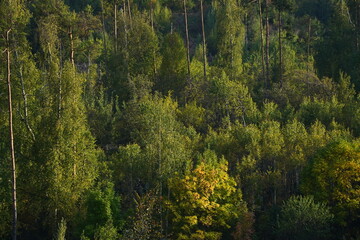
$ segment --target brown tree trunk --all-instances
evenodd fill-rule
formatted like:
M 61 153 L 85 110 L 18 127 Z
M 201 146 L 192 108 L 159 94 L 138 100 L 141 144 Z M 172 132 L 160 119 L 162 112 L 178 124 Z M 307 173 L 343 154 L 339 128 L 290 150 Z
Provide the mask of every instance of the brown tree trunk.
M 187 60 L 188 76 L 188 80 L 190 84 L 190 56 L 189 41 L 188 26 L 187 13 L 186 0 L 183 0 L 184 14 L 185 28 L 186 36 L 186 40 L 187 56 Z
M 14 143 L 13 124 L 12 101 L 11 78 L 11 74 L 10 51 L 10 45 L 9 36 L 11 29 L 9 29 L 6 34 L 6 41 L 7 49 L 6 47 L 7 59 L 7 75 L 8 97 L 8 103 L 9 121 L 10 151 L 11 155 L 12 175 L 12 192 L 13 212 L 12 235 L 12 240 L 16 240 L 17 236 L 17 199 L 16 194 L 17 196 L 16 183 L 16 165 L 15 158 Z
M 265 85 L 266 87 L 266 83 L 265 62 L 265 56 L 263 41 L 263 20 L 262 13 L 261 0 L 258 0 L 259 8 L 259 16 L 260 22 L 259 20 L 260 26 L 260 43 L 261 51 L 262 69 L 262 75 L 264 82 L 265 80 Z
M 203 64 L 204 78 L 206 81 L 206 40 L 205 36 L 204 21 L 204 17 L 203 4 L 203 0 L 200 0 L 201 14 L 202 31 L 202 35 L 203 49 Z

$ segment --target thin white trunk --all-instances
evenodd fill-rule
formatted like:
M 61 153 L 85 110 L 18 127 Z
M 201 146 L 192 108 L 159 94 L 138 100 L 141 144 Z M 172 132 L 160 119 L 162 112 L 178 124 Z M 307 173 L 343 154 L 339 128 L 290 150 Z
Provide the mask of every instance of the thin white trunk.
M 11 73 L 10 50 L 10 45 L 9 36 L 11 29 L 9 29 L 6 33 L 6 42 L 7 46 L 6 50 L 7 58 L 7 75 L 8 97 L 8 103 L 9 121 L 10 151 L 11 155 L 12 175 L 12 192 L 13 212 L 12 235 L 12 239 L 15 240 L 17 239 L 17 205 L 16 172 L 16 164 L 15 157 L 14 142 L 13 123 L 12 100 L 11 77 Z

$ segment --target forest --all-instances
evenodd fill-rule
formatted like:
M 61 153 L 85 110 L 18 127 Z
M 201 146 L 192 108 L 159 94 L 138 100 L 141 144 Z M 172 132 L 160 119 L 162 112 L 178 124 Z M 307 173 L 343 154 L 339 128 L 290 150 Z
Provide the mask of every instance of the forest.
M 326 239 L 356 240 L 360 237 L 360 0 L 0 0 L 0 239 L 41 240 L 306 240 Z

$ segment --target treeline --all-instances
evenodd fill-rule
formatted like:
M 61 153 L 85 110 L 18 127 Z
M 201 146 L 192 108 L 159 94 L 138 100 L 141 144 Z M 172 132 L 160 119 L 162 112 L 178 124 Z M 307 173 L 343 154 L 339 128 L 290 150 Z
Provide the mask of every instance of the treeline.
M 92 239 L 101 240 L 132 239 L 358 239 L 360 219 L 360 100 L 360 2 L 355 0 L 112 0 L 2 0 L 0 4 L 0 168 L 0 239 Z

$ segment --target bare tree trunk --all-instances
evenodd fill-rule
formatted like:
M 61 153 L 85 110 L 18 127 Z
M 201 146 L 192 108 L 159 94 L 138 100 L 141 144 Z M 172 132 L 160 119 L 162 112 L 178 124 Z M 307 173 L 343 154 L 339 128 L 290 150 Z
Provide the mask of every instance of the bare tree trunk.
M 132 20 L 131 11 L 130 2 L 131 1 L 127 0 L 128 6 L 128 11 L 129 19 L 130 27 L 132 30 Z
M 118 40 L 117 25 L 117 5 L 116 0 L 114 2 L 114 30 L 115 46 L 114 44 L 115 48 L 115 53 L 117 53 L 117 44 Z
M 261 0 L 258 0 L 259 8 L 259 16 L 260 22 L 259 20 L 260 26 L 260 41 L 261 51 L 262 69 L 262 75 L 265 82 L 265 86 L 266 86 L 265 67 L 265 56 L 263 41 L 263 24 L 262 13 Z
M 158 167 L 158 173 L 160 178 L 159 187 L 159 197 L 162 197 L 163 193 L 163 174 L 162 149 L 162 116 L 160 113 L 159 118 L 159 125 L 158 134 L 159 138 L 158 155 L 159 164 Z M 161 215 L 160 214 L 161 230 L 161 234 L 163 231 L 164 221 L 162 211 L 163 213 L 162 206 L 163 205 L 160 205 L 160 209 Z
M 278 28 L 278 32 L 279 50 L 279 75 L 280 87 L 284 86 L 283 85 L 283 75 L 282 52 L 282 44 L 281 31 L 282 25 L 281 20 L 282 22 L 281 16 L 281 12 L 279 9 L 278 16 L 279 24 Z
M 59 79 L 59 89 L 58 104 L 58 118 L 59 120 L 61 116 L 62 106 L 62 68 L 60 71 L 59 77 L 58 75 Z
M 30 125 L 28 118 L 28 107 L 27 94 L 25 90 L 25 86 L 23 76 L 23 68 L 21 64 L 20 63 L 19 71 L 21 86 L 21 91 L 24 103 L 24 107 L 23 112 L 24 116 L 22 116 L 22 118 L 24 122 L 27 129 L 31 135 L 34 142 L 35 140 L 35 135 Z M 16 50 L 15 51 L 15 55 L 18 60 L 18 54 Z
M 309 17 L 308 29 L 307 44 L 307 62 L 308 60 L 307 68 L 307 72 L 309 72 L 310 55 L 310 49 L 311 33 L 311 17 Z
M 151 2 L 150 15 L 151 25 L 153 32 L 154 30 L 154 12 L 153 5 Z
M 186 0 L 183 0 L 184 14 L 185 28 L 186 36 L 186 40 L 187 56 L 187 60 L 188 76 L 188 80 L 190 84 L 190 82 L 190 51 L 189 41 L 188 26 L 187 13 Z
M 165 224 L 165 237 L 167 240 L 168 236 L 169 222 L 169 208 L 166 209 Z M 170 199 L 171 188 L 168 185 L 167 199 Z
M 265 52 L 266 52 L 265 56 L 266 68 L 266 87 L 268 88 L 270 85 L 270 72 L 269 55 L 270 41 L 270 37 L 269 14 L 269 0 L 266 0 L 266 47 Z
M 358 51 L 359 49 L 359 45 L 360 45 L 359 41 L 360 29 L 360 2 L 358 2 L 355 8 L 356 22 L 356 47 Z
M 104 9 L 103 0 L 101 0 L 101 13 L 102 23 L 103 37 L 104 47 L 105 51 L 107 49 L 106 44 L 106 35 L 105 22 L 104 13 Z
M 7 49 L 6 47 L 7 59 L 7 75 L 8 97 L 8 104 L 9 118 L 10 150 L 11 154 L 12 170 L 12 192 L 13 212 L 12 235 L 12 240 L 16 240 L 17 236 L 17 201 L 16 194 L 17 196 L 16 183 L 16 165 L 15 158 L 14 143 L 13 124 L 12 101 L 11 78 L 11 74 L 10 51 L 10 45 L 9 36 L 11 29 L 9 29 L 6 34 L 6 41 Z
M 126 0 L 124 0 L 123 3 L 123 17 L 124 31 L 125 49 L 125 59 L 126 63 L 127 79 L 131 78 L 130 77 L 130 75 L 128 67 L 129 58 L 128 43 L 128 29 L 126 21 Z
M 206 79 L 206 40 L 205 36 L 204 19 L 203 2 L 203 0 L 200 0 L 201 14 L 202 31 L 202 35 L 203 49 L 203 64 L 204 76 L 205 81 Z
M 70 59 L 71 63 L 75 69 L 74 54 L 74 49 L 73 34 L 71 26 L 69 29 L 69 33 L 67 34 L 69 34 L 70 44 L 70 51 L 71 49 L 70 55 Z

